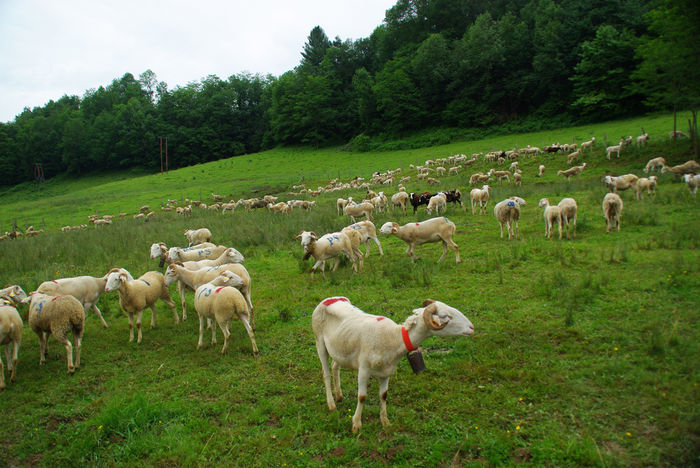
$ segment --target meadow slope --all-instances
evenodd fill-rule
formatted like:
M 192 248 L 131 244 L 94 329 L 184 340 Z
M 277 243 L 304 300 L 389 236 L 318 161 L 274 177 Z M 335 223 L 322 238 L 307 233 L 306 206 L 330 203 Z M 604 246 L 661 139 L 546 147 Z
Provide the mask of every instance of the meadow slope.
M 158 328 L 145 328 L 142 344 L 128 343 L 127 322 L 115 294 L 105 294 L 98 303 L 110 327 L 103 329 L 94 313 L 87 316 L 81 367 L 72 377 L 65 372 L 65 349 L 51 340 L 47 366 L 39 367 L 37 336 L 25 325 L 17 380 L 0 393 L 0 407 L 7 423 L 0 426 L 0 465 L 5 466 L 167 466 L 178 465 L 279 466 L 504 466 L 527 462 L 539 466 L 687 466 L 699 463 L 699 385 L 700 202 L 671 174 L 660 175 L 657 194 L 638 201 L 631 192 L 623 192 L 622 232 L 606 234 L 600 203 L 606 191 L 600 179 L 605 174 L 641 173 L 647 159 L 663 155 L 672 165 L 691 158 L 688 142 L 668 143 L 671 116 L 663 115 L 532 134 L 513 135 L 437 147 L 384 153 L 347 153 L 334 150 L 280 149 L 149 176 L 110 175 L 75 181 L 48 181 L 43 188 L 19 187 L 1 194 L 3 231 L 16 219 L 20 225 L 45 223 L 48 232 L 38 237 L 0 243 L 0 284 L 20 284 L 28 293 L 44 280 L 86 274 L 101 276 L 114 266 L 124 267 L 136 276 L 159 267 L 148 255 L 150 243 L 184 244 L 183 229 L 208 226 L 219 243 L 234 246 L 246 256 L 245 265 L 251 275 L 260 358 L 253 358 L 249 339 L 240 323 L 234 321 L 228 355 L 219 355 L 220 344 L 196 350 L 198 322 L 188 293 L 189 320 L 176 326 L 166 305 L 158 304 Z M 406 176 L 409 164 L 453 154 L 565 141 L 639 134 L 641 125 L 652 135 L 650 147 L 623 151 L 621 158 L 606 161 L 601 144 L 583 158 L 589 167 L 569 183 L 555 172 L 568 166 L 563 155 L 522 159 L 523 187 L 495 183 L 485 217 L 451 205 L 445 215 L 456 223 L 462 263 L 456 266 L 452 252 L 438 265 L 441 247 L 433 243 L 416 249 L 421 259 L 411 264 L 399 239 L 381 236 L 384 258 L 374 249 L 356 276 L 344 261 L 337 272 L 309 281 L 310 262 L 301 261 L 302 249 L 294 237 L 302 228 L 321 233 L 336 231 L 351 222 L 335 213 L 337 196 L 363 197 L 358 189 L 319 196 L 316 209 L 284 216 L 262 211 L 226 214 L 196 211 L 191 220 L 160 212 L 149 224 L 129 218 L 103 228 L 59 233 L 58 226 L 87 222 L 86 214 L 134 213 L 142 203 L 156 207 L 167 198 L 203 198 L 214 192 L 235 198 L 273 192 L 285 200 L 290 186 L 301 181 L 314 188 L 334 177 L 370 176 L 372 171 L 402 167 Z M 427 298 L 438 299 L 461 310 L 476 326 L 471 339 L 432 338 L 423 343 L 427 371 L 415 377 L 404 359 L 389 384 L 388 414 L 392 425 L 385 429 L 379 422 L 377 381 L 371 381 L 360 435 L 350 432 L 357 388 L 355 372 L 340 371 L 346 398 L 333 413 L 327 411 L 309 315 L 321 299 L 342 294 L 363 310 L 401 322 Z M 566 195 L 579 201 L 578 231 L 575 240 L 544 239 L 540 197 L 556 202 Z M 514 194 L 526 199 L 517 241 L 500 240 L 492 204 Z M 442 178 L 441 188 L 459 188 L 468 201 L 468 174 L 493 166 L 481 162 L 455 176 Z M 423 207 L 415 214 L 377 213 L 376 227 L 391 219 L 403 223 L 428 219 Z M 534 177 L 540 162 L 548 166 L 544 178 Z M 409 192 L 430 189 L 411 182 Z

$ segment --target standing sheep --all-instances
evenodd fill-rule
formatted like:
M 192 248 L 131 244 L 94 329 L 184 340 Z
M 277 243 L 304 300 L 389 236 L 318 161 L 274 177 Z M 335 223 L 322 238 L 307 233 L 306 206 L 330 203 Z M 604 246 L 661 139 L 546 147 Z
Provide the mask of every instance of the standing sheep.
M 554 222 L 558 223 L 559 237 L 560 241 L 562 238 L 562 222 L 561 211 L 559 206 L 551 206 L 548 198 L 542 198 L 539 202 L 538 207 L 544 207 L 543 217 L 545 222 L 545 238 L 551 238 L 552 230 Z
M 383 256 L 383 252 L 382 247 L 376 233 L 376 227 L 371 221 L 365 220 L 346 227 L 341 230 L 346 234 L 350 231 L 356 231 L 361 235 L 360 242 L 366 244 L 366 250 L 365 257 L 368 257 L 370 252 L 370 240 L 372 240 L 377 246 L 380 256 Z
M 570 224 L 574 224 L 571 228 L 572 237 L 576 238 L 575 237 L 577 218 L 577 204 L 574 198 L 564 198 L 557 204 L 560 210 L 562 221 L 566 229 L 567 239 L 570 239 Z
M 503 225 L 506 224 L 509 241 L 513 237 L 517 237 L 518 233 L 518 222 L 520 214 L 520 206 L 525 205 L 526 204 L 525 200 L 519 197 L 511 197 L 496 204 L 494 208 L 494 214 L 500 225 L 500 237 L 503 238 Z
M 409 244 L 406 253 L 411 259 L 413 263 L 415 260 L 414 252 L 416 246 L 428 243 L 443 242 L 443 253 L 438 262 L 443 261 L 447 253 L 448 247 L 454 249 L 456 256 L 456 263 L 460 263 L 459 247 L 452 239 L 456 231 L 456 225 L 443 216 L 436 218 L 432 218 L 422 222 L 409 223 L 401 226 L 394 222 L 386 222 L 380 229 L 381 233 L 387 235 L 392 234 Z
M 8 371 L 10 372 L 10 381 L 15 382 L 18 362 L 18 354 L 22 336 L 23 324 L 22 320 L 16 308 L 15 304 L 23 301 L 27 296 L 21 287 L 14 285 L 0 290 L 0 346 L 5 346 Z M 4 365 L 0 354 L 0 390 L 5 389 Z
M 205 228 L 199 228 L 201 229 L 191 230 L 189 229 L 184 231 L 184 234 L 189 243 L 189 246 L 206 242 L 210 242 L 212 235 L 209 229 Z
M 648 195 L 656 192 L 657 176 L 651 176 L 648 178 L 639 178 L 633 186 L 633 189 L 638 200 L 641 200 L 643 191 L 646 190 Z
M 607 223 L 606 234 L 616 227 L 618 232 L 620 231 L 620 222 L 621 212 L 623 208 L 623 202 L 619 195 L 615 193 L 607 193 L 604 198 L 602 204 L 603 213 Z
M 698 186 L 700 185 L 700 174 L 684 174 L 683 179 L 687 186 L 690 192 L 694 195 L 697 193 Z
M 320 266 L 325 280 L 325 262 L 329 259 L 336 259 L 335 263 L 332 271 L 336 271 L 339 264 L 337 257 L 342 253 L 351 261 L 353 270 L 357 272 L 356 258 L 352 246 L 350 239 L 346 234 L 342 232 L 330 233 L 318 238 L 314 232 L 302 231 L 295 237 L 301 240 L 301 244 L 304 248 L 305 254 L 303 258 L 305 261 L 312 255 L 316 261 L 311 270 L 311 279 L 313 279 L 314 272 Z
M 409 194 L 404 191 L 401 191 L 391 196 L 392 207 L 399 206 L 403 211 L 405 215 L 407 207 L 409 198 Z
M 484 185 L 481 189 L 471 189 L 470 196 L 472 208 L 472 213 L 475 214 L 476 210 L 476 205 L 479 204 L 479 210 L 480 214 L 485 214 L 485 212 L 489 197 L 489 191 L 490 187 L 488 185 Z

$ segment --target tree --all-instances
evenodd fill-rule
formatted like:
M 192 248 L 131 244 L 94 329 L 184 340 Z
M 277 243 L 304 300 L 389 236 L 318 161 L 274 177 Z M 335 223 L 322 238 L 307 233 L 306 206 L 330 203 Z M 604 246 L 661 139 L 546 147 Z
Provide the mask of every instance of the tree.
M 320 26 L 316 26 L 311 31 L 301 53 L 303 59 L 301 63 L 302 68 L 313 72 L 319 67 L 325 55 L 326 51 L 331 45 L 331 43 L 324 31 Z

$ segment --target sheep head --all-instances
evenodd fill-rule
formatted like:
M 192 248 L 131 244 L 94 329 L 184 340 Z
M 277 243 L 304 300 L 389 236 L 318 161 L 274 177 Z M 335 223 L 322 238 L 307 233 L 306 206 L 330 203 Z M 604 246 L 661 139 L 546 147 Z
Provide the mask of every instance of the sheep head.
M 397 223 L 393 222 L 386 222 L 380 229 L 380 233 L 385 234 L 394 234 L 399 231 L 398 230 L 399 226 Z
M 108 274 L 107 279 L 105 286 L 105 292 L 111 292 L 117 290 L 121 287 L 121 284 L 129 280 L 129 278 L 126 271 L 122 269 L 117 269 L 119 270 Z
M 441 302 L 428 299 L 423 302 L 423 309 L 418 309 L 413 312 L 422 317 L 424 323 L 432 335 L 447 336 L 468 336 L 474 333 L 474 327 L 470 320 L 463 315 L 460 311 Z
M 18 303 L 26 303 L 24 302 L 28 297 L 27 295 L 21 287 L 17 285 L 12 286 L 8 287 L 9 291 L 6 292 L 6 296 L 10 298 L 13 302 Z
M 538 207 L 545 207 L 549 206 L 549 199 L 547 198 L 543 198 L 539 200 Z
M 245 259 L 245 257 L 238 251 L 234 248 L 227 248 L 225 252 L 228 263 L 243 263 Z

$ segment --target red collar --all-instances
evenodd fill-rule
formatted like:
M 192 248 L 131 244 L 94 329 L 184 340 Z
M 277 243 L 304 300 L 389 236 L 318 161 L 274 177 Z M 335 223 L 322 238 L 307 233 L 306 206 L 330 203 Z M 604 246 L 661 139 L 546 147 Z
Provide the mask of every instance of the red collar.
M 405 327 L 402 326 L 401 330 L 404 343 L 408 351 L 412 351 L 417 349 L 417 347 L 414 347 L 411 341 L 409 336 L 408 331 Z

